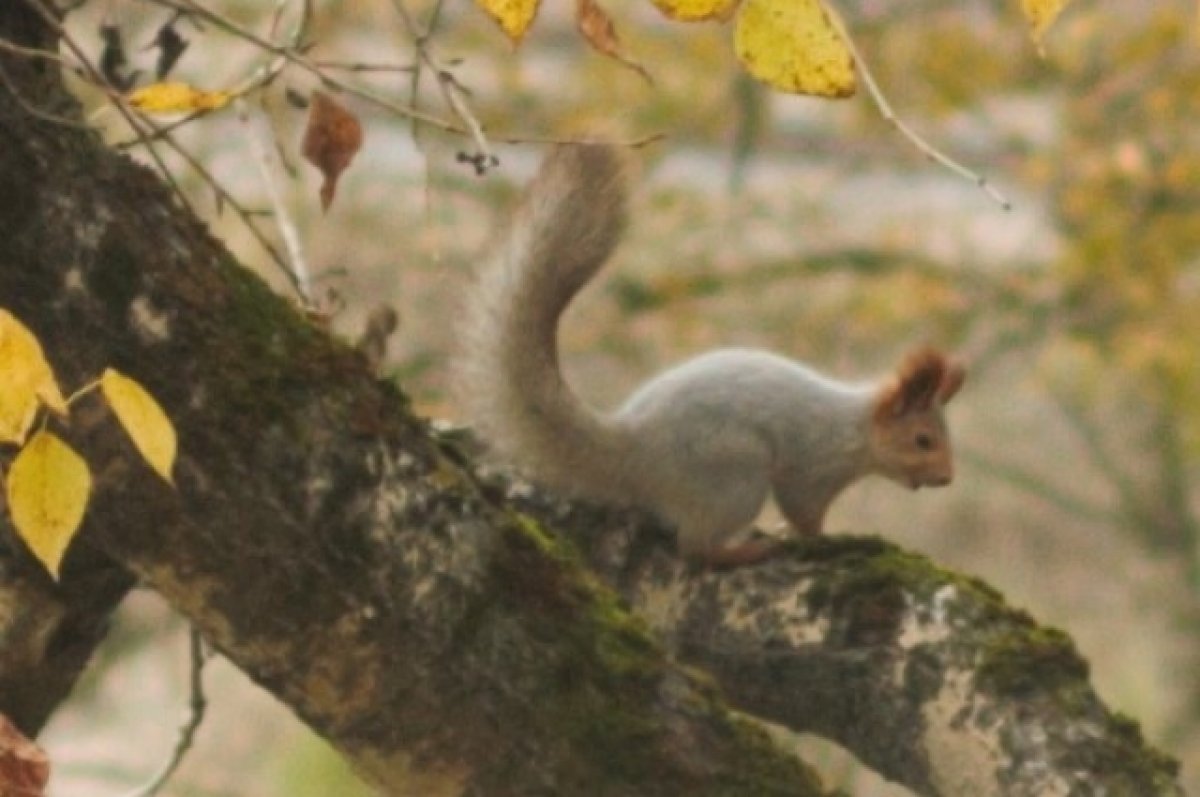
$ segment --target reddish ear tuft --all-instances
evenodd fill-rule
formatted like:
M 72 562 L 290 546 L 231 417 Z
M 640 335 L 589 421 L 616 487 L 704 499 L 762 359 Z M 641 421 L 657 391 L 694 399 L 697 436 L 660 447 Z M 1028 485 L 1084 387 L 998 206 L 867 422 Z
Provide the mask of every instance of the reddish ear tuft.
M 876 418 L 899 417 L 909 413 L 929 410 L 935 402 L 944 403 L 957 391 L 965 378 L 965 370 L 957 363 L 953 362 L 938 350 L 928 347 L 923 347 L 910 352 L 901 363 L 891 380 L 882 388 L 876 400 Z
M 959 390 L 965 381 L 966 375 L 966 368 L 961 362 L 955 359 L 948 359 L 946 369 L 936 394 L 936 399 L 939 404 L 946 404 Z

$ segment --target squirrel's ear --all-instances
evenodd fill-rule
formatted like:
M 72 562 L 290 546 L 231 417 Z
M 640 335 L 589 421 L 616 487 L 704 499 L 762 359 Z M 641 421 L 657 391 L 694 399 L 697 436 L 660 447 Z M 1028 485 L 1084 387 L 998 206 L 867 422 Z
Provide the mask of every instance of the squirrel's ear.
M 889 383 L 882 388 L 876 400 L 875 414 L 878 419 L 895 418 L 914 412 L 925 411 L 931 408 L 935 401 L 945 401 L 958 389 L 965 377 L 965 371 L 959 366 L 950 362 L 942 353 L 930 348 L 924 348 L 913 351 L 906 357 Z
M 939 404 L 945 404 L 957 393 L 964 383 L 966 376 L 966 368 L 962 363 L 956 360 L 948 360 L 946 368 L 936 393 L 936 399 Z

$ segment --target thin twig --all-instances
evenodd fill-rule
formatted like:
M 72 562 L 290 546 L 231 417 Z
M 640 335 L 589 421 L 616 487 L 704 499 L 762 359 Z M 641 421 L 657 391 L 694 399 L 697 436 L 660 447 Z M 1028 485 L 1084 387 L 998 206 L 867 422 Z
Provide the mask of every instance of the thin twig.
M 269 28 L 271 35 L 275 34 L 283 18 L 284 11 L 288 4 L 289 0 L 277 0 L 272 16 Z M 311 7 L 306 3 L 306 13 Z
M 249 141 L 250 147 L 274 211 L 274 217 L 288 254 L 288 265 L 295 285 L 305 305 L 311 307 L 313 303 L 310 274 L 303 254 L 300 239 L 274 177 L 274 173 L 279 165 L 274 158 L 274 150 L 263 145 L 258 127 L 251 120 L 244 100 L 237 100 L 238 114 Z
M 409 80 L 409 93 L 411 106 L 416 110 L 420 109 L 421 98 L 420 93 L 420 87 L 425 60 L 418 55 L 413 65 Z M 414 117 L 411 121 L 411 133 L 414 144 L 419 149 L 424 151 L 420 141 L 420 121 Z M 425 152 L 426 176 L 425 184 L 427 190 L 429 185 L 428 158 Z M 427 35 L 432 31 L 432 25 L 426 28 Z M 425 198 L 428 200 L 428 193 Z
M 427 38 L 433 35 L 441 21 L 441 15 L 445 5 L 445 0 L 435 0 L 433 7 L 430 12 L 427 22 L 425 34 Z M 452 59 L 446 63 L 453 66 L 458 66 L 462 59 Z
M 154 5 L 194 15 L 222 30 L 279 57 L 313 75 L 327 88 L 355 97 L 386 112 L 413 120 L 450 134 L 472 137 L 472 131 L 450 121 L 395 102 L 382 95 L 331 75 L 304 54 L 304 48 L 292 48 L 273 43 L 214 11 L 201 5 L 195 0 L 142 0 Z M 493 140 L 508 143 L 574 143 L 577 139 L 559 137 L 553 138 L 515 134 L 503 137 L 493 136 Z M 656 134 L 628 142 L 611 142 L 618 145 L 640 147 L 663 138 L 663 134 Z M 454 79 L 448 73 L 446 79 Z
M 264 92 L 258 95 L 259 111 L 268 122 L 272 137 L 275 156 L 286 174 L 293 179 L 297 178 L 299 171 L 296 162 L 292 159 L 289 147 L 282 138 L 277 127 L 273 122 L 272 112 L 269 106 L 270 98 L 268 94 Z
M 19 45 L 0 37 L 0 49 L 24 57 L 54 61 L 64 65 L 66 64 L 65 59 L 57 53 L 51 51 Z
M 234 94 L 243 95 L 252 90 L 270 85 L 289 62 L 288 53 L 304 53 L 308 47 L 304 40 L 314 13 L 312 0 L 301 0 L 301 12 L 285 44 L 277 47 L 277 56 L 274 60 L 258 70 L 257 75 L 252 74 L 243 86 L 234 89 Z M 290 0 L 279 0 L 272 21 L 272 30 L 278 27 L 285 7 Z
M 25 0 L 26 5 L 42 18 L 43 22 L 51 28 L 65 45 L 79 61 L 89 78 L 101 87 L 122 116 L 139 137 L 144 139 L 144 133 L 129 110 L 122 103 L 118 94 L 103 77 L 81 48 L 52 12 L 46 9 L 41 0 Z M 195 212 L 192 204 L 173 177 L 155 148 L 147 141 L 147 151 L 168 185 L 183 207 L 190 212 Z
M 451 74 L 436 62 L 428 47 L 432 25 L 430 31 L 422 32 L 402 0 L 392 0 L 392 4 L 413 41 L 419 60 L 425 64 L 433 74 L 444 100 L 454 114 L 466 128 L 477 149 L 476 155 L 466 157 L 475 167 L 477 174 L 482 174 L 499 163 L 477 118 L 464 99 L 464 91 Z M 435 8 L 434 25 L 439 10 Z
M 270 85 L 278 76 L 289 62 L 286 58 L 278 55 L 267 64 L 254 71 L 249 78 L 229 91 L 231 95 L 244 96 Z M 303 50 L 305 46 L 303 42 L 313 14 L 311 0 L 303 0 L 302 11 L 285 45 L 276 45 L 271 48 L 273 52 L 283 49 Z M 165 135 L 213 112 L 213 108 L 193 111 L 159 128 L 161 132 L 156 135 Z M 141 138 L 129 141 L 119 142 L 112 145 L 116 150 L 123 150 L 144 143 Z M 273 16 L 272 27 L 276 27 L 287 0 L 281 0 Z M 181 15 L 193 13 L 185 9 L 175 8 L 176 14 Z
M 278 45 L 255 34 L 216 12 L 201 5 L 194 0 L 146 0 L 157 5 L 196 14 L 213 25 L 262 49 L 278 56 L 314 75 L 326 86 L 356 97 L 392 113 L 405 117 L 412 117 L 446 132 L 466 135 L 467 131 L 449 121 L 430 115 L 421 113 L 413 109 L 394 102 L 376 93 L 326 74 L 301 52 L 294 48 Z
M 303 295 L 298 285 L 285 257 L 253 221 L 254 212 L 245 207 L 187 148 L 182 145 L 170 134 L 163 131 L 154 121 L 147 117 L 139 117 L 139 122 L 150 127 L 157 138 L 179 155 L 200 178 L 214 190 L 220 204 L 229 206 L 242 221 L 245 227 L 281 270 L 297 292 Z
M 311 64 L 320 69 L 328 69 L 352 72 L 377 72 L 408 73 L 419 69 L 419 64 L 381 64 L 358 62 L 348 62 L 333 60 L 313 60 Z
M 128 121 L 162 169 L 167 169 L 150 144 L 150 138 L 163 143 L 178 155 L 213 191 L 217 198 L 218 206 L 228 205 L 246 229 L 284 274 L 298 294 L 303 295 L 285 257 L 255 223 L 253 217 L 259 214 L 246 207 L 185 147 L 178 142 L 171 133 L 148 117 L 125 115 Z M 169 172 L 164 171 L 165 176 L 190 209 L 191 205 L 176 185 L 174 179 Z M 124 112 L 119 96 L 113 100 Z
M 179 155 L 215 192 L 219 203 L 228 205 L 241 220 L 249 232 L 285 275 L 299 295 L 305 296 L 285 258 L 252 220 L 253 214 L 238 201 L 187 148 L 178 143 L 166 126 L 160 125 L 147 116 L 135 115 L 126 105 L 123 97 L 112 89 L 61 26 L 42 9 L 37 9 L 57 31 L 67 45 L 82 62 L 90 77 L 106 94 L 111 103 L 123 117 L 136 136 L 136 142 L 143 145 L 163 176 L 186 209 L 195 213 L 193 206 L 158 153 L 153 143 L 160 141 Z M 304 0 L 304 13 L 294 35 L 299 38 L 311 12 L 310 0 Z M 33 6 L 41 0 L 25 0 Z
M 158 126 L 153 132 L 125 141 L 115 142 L 109 146 L 118 151 L 124 151 L 137 146 L 142 146 L 166 136 L 194 121 L 215 112 L 211 109 L 201 109 L 190 112 L 179 118 Z
M 205 662 L 205 653 L 202 640 L 198 631 L 193 627 L 190 631 L 190 693 L 187 718 L 179 730 L 178 738 L 170 756 L 147 783 L 126 794 L 122 797 L 152 797 L 159 792 L 176 770 L 193 744 L 196 733 L 203 720 L 207 705 L 202 678 L 202 672 Z
M 833 26 L 845 42 L 855 61 L 864 84 L 883 118 L 914 145 L 926 157 L 975 184 L 1006 211 L 1013 209 L 1009 200 L 982 175 L 970 169 L 939 150 L 922 137 L 897 115 L 877 83 L 866 61 L 851 37 L 841 15 L 828 0 L 824 4 Z
M 507 144 L 578 144 L 603 143 L 630 149 L 641 149 L 667 138 L 668 134 L 661 132 L 657 132 L 634 138 L 622 139 L 595 139 L 575 137 L 553 136 L 493 136 L 495 141 Z
M 33 117 L 52 124 L 78 129 L 90 129 L 87 125 L 77 120 L 61 116 L 38 108 L 31 102 L 25 99 L 20 92 L 19 87 L 15 84 L 2 64 L 0 64 L 0 80 L 6 87 L 13 98 L 24 111 Z

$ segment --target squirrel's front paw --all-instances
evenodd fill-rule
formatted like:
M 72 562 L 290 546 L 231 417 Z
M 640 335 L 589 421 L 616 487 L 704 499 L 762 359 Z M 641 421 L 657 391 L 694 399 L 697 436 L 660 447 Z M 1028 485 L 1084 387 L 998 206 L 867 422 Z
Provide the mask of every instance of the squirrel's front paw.
M 731 568 L 760 563 L 778 554 L 784 547 L 785 541 L 777 536 L 753 529 L 749 534 L 708 551 L 704 558 L 706 565 L 715 568 Z

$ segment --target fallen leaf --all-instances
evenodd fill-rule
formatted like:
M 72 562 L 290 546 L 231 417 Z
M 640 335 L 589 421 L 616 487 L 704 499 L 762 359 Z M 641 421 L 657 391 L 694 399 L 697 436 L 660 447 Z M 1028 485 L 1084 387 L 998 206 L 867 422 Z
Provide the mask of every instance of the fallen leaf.
M 100 382 L 101 389 L 110 406 L 138 450 L 156 472 L 168 482 L 173 484 L 172 472 L 177 450 L 177 439 L 173 424 L 157 402 L 138 382 L 108 367 L 103 373 Z
M 82 520 L 91 489 L 91 477 L 86 464 L 68 445 L 50 432 L 42 430 L 35 433 L 14 459 L 7 476 L 7 498 L 13 526 L 35 556 L 57 580 L 62 559 Z
M 6 715 L 0 714 L 0 797 L 43 797 L 50 773 L 49 761 L 43 750 L 23 734 Z
M 540 0 L 476 0 L 477 4 L 497 22 L 503 31 L 515 45 L 519 45 L 535 18 L 540 4 Z
M 327 210 L 334 198 L 339 177 L 349 165 L 361 147 L 363 140 L 363 131 L 358 119 L 324 92 L 316 91 L 312 95 L 309 116 L 302 145 L 302 155 L 320 170 L 324 178 L 320 191 L 322 209 Z
M 649 83 L 653 84 L 652 78 L 643 66 L 623 53 L 613 22 L 605 10 L 597 4 L 596 0 L 576 0 L 576 21 L 578 29 L 587 42 L 596 50 L 635 71 Z
M 35 418 L 39 402 L 61 415 L 67 414 L 67 406 L 39 342 L 32 332 L 7 311 L 0 308 L 0 442 L 23 443 Z
M 827 11 L 818 0 L 745 0 L 738 12 L 734 35 L 735 52 L 751 75 L 774 88 L 785 92 L 835 98 L 849 97 L 857 90 L 853 57 L 841 34 L 833 24 Z
M 128 95 L 128 101 L 131 106 L 147 113 L 180 113 L 215 110 L 226 106 L 233 96 L 230 92 L 218 91 L 202 91 L 182 82 L 159 82 L 141 88 Z
M 737 7 L 739 0 L 653 0 L 654 5 L 667 17 L 677 21 L 686 22 L 694 22 L 710 20 L 725 20 L 729 18 Z

